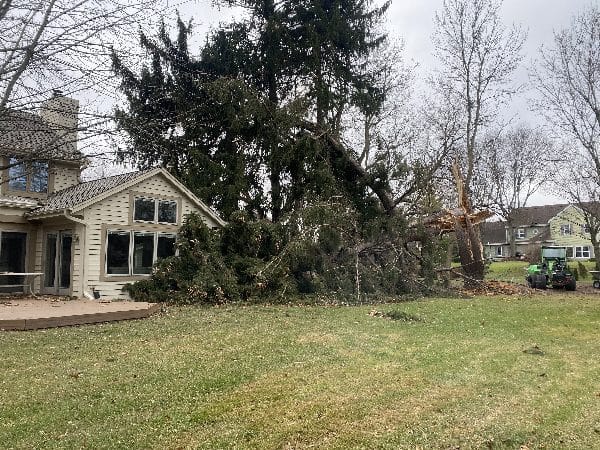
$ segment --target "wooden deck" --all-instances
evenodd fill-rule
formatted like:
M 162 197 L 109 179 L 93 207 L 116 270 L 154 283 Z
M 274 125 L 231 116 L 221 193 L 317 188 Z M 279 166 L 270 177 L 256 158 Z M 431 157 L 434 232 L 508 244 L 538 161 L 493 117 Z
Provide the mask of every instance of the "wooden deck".
M 161 305 L 156 303 L 121 301 L 107 302 L 84 300 L 58 300 L 45 297 L 37 299 L 25 298 L 0 298 L 0 330 L 29 330 L 115 321 L 144 318 L 160 310 Z

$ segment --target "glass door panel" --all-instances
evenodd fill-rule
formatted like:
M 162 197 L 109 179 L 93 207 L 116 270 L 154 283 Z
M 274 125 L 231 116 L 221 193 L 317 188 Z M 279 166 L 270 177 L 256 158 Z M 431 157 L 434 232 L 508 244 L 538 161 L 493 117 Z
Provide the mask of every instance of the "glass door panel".
M 72 237 L 71 233 L 61 232 L 60 237 L 60 286 L 59 284 L 60 289 L 66 289 L 70 288 L 71 284 L 71 260 Z
M 46 238 L 46 246 L 44 277 L 44 286 L 54 288 L 56 284 L 55 282 L 56 278 L 56 268 L 57 246 L 57 234 L 48 234 Z
M 8 272 L 21 273 L 25 272 L 26 266 L 26 246 L 27 234 L 19 232 L 2 232 L 0 235 L 0 272 Z M 14 275 L 12 276 L 0 276 L 0 285 L 24 284 L 24 276 Z M 23 287 L 0 287 L 0 292 L 19 292 L 23 291 Z

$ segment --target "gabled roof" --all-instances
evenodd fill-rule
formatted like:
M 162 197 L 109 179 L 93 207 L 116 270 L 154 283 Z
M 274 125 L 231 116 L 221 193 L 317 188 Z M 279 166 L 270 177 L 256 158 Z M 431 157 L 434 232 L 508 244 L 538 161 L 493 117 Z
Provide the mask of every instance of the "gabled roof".
M 515 227 L 522 226 L 527 226 L 539 224 L 548 224 L 550 220 L 570 205 L 566 204 L 557 204 L 555 205 L 533 206 L 520 208 L 513 210 L 510 216 L 511 217 L 511 221 Z
M 54 159 L 69 161 L 78 161 L 82 159 L 82 154 L 76 150 L 76 145 L 72 142 L 68 142 L 67 138 L 58 134 L 54 128 L 37 115 L 29 112 L 4 109 L 0 111 L 0 154 L 19 156 L 39 156 L 41 160 Z
M 99 179 L 78 184 L 49 195 L 44 205 L 29 212 L 27 216 L 31 218 L 59 213 L 68 210 L 73 213 L 79 211 L 110 196 L 122 191 L 142 181 L 155 175 L 160 174 L 166 178 L 188 197 L 202 211 L 220 225 L 226 224 L 216 213 L 200 200 L 175 178 L 162 168 L 154 168 L 141 171 L 127 173 Z

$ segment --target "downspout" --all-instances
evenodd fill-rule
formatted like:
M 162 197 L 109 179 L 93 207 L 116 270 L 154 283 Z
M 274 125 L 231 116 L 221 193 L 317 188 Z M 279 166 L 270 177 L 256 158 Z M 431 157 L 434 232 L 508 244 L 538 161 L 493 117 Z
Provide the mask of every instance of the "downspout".
M 85 259 L 88 253 L 86 235 L 87 237 L 87 223 L 82 219 L 75 217 L 71 215 L 68 209 L 64 209 L 63 215 L 66 219 L 77 223 L 83 225 L 84 228 L 83 233 L 83 248 L 81 254 L 82 259 L 81 264 L 82 268 L 81 291 L 81 295 L 85 297 L 87 285 L 86 270 L 87 265 Z

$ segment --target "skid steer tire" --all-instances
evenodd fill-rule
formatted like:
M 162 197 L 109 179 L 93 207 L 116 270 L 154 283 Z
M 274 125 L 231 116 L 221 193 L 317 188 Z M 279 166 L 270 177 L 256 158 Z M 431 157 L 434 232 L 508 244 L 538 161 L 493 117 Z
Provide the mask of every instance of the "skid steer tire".
M 540 274 L 535 276 L 533 281 L 535 289 L 540 289 L 544 290 L 547 289 L 547 279 L 546 275 Z

